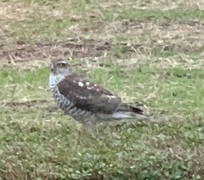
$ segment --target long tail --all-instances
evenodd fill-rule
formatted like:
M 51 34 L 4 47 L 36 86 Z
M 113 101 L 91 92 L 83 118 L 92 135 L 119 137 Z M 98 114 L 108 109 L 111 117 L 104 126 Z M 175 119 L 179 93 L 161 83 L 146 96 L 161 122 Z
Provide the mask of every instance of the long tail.
M 120 109 L 116 112 L 112 114 L 113 118 L 118 119 L 133 119 L 142 120 L 155 121 L 152 118 L 146 115 L 144 115 L 143 110 L 142 110 L 139 108 L 134 107 L 132 106 L 128 106 L 128 108 L 126 110 L 122 109 Z
M 119 111 L 114 113 L 113 113 L 112 117 L 116 119 L 135 119 L 133 118 L 140 120 L 148 120 L 149 119 L 148 116 L 145 115 L 132 112 L 129 112 Z
M 129 106 L 130 111 L 136 113 L 136 114 L 140 114 L 143 115 L 143 110 L 139 109 L 141 108 L 132 107 L 134 106 Z

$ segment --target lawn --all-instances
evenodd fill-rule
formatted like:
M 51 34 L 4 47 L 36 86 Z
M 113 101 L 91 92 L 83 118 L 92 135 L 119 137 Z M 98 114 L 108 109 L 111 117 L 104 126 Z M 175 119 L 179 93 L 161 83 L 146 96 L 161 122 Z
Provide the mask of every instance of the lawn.
M 45 0 L 0 0 L 0 120 L 0 179 L 4 180 L 56 179 L 105 180 L 146 179 L 150 180 L 165 179 L 204 179 L 204 173 L 204 47 L 204 5 L 203 0 L 194 1 L 190 0 L 155 0 L 97 0 L 61 0 L 57 1 Z M 159 122 L 155 123 L 134 121 L 102 124 L 90 132 L 81 128 L 79 124 L 56 107 L 48 87 L 49 67 L 50 61 L 55 58 L 63 58 L 67 60 L 75 71 L 88 79 L 105 87 L 121 97 L 124 101 L 133 105 L 138 105 L 148 114 Z

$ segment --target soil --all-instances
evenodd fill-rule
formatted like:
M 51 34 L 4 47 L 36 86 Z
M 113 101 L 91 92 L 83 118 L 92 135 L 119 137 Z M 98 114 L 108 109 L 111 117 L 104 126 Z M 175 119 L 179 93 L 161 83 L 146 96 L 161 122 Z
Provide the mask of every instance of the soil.
M 70 40 L 63 41 L 59 41 L 40 43 L 31 44 L 31 45 L 26 43 L 22 41 L 18 41 L 16 44 L 11 47 L 9 47 L 5 45 L 0 45 L 0 61 L 2 60 L 5 62 L 10 63 L 11 61 L 18 62 L 37 60 L 52 59 L 52 58 L 61 57 L 81 58 L 90 57 L 99 57 L 104 55 L 104 53 L 111 51 L 111 44 L 108 42 L 103 42 L 92 39 L 68 39 Z

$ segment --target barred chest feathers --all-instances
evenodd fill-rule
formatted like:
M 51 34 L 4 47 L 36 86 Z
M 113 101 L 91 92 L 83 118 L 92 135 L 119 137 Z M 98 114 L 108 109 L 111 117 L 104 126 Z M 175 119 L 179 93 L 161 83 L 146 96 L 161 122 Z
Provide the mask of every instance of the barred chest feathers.
M 60 93 L 58 86 L 58 83 L 64 79 L 65 79 L 65 77 L 61 75 L 55 76 L 52 74 L 50 74 L 49 82 L 49 86 L 53 94 L 53 97 L 58 106 L 63 110 L 65 114 L 69 114 L 70 115 L 75 119 L 81 122 L 82 121 L 86 121 L 86 119 L 91 117 L 92 116 L 93 116 L 90 112 L 80 109 L 76 107 L 75 106 L 71 101 L 71 100 L 66 97 Z

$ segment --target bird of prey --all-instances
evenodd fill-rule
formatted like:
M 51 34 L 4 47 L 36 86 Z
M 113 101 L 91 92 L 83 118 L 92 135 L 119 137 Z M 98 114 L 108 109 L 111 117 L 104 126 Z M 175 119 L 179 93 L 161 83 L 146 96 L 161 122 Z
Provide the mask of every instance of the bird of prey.
M 86 80 L 77 75 L 78 74 L 73 73 L 68 63 L 62 59 L 52 60 L 51 70 L 49 80 L 49 86 L 53 94 L 55 101 L 58 105 L 64 112 L 64 113 L 69 115 L 76 120 L 81 123 L 85 125 L 90 124 L 95 124 L 106 121 L 128 119 L 136 119 L 140 120 L 149 118 L 145 115 L 144 115 L 142 110 L 136 107 L 134 107 L 122 102 L 121 98 L 113 94 L 109 91 L 102 87 L 96 84 Z

